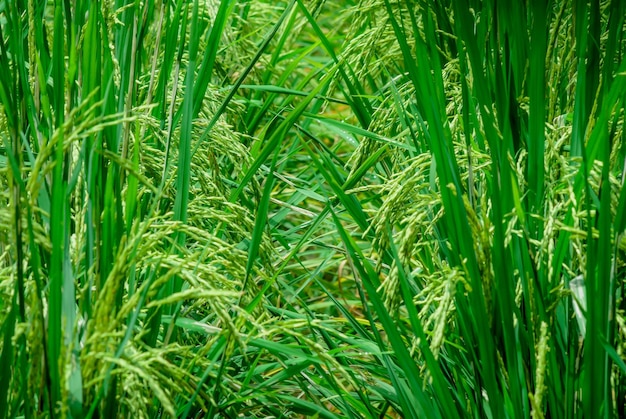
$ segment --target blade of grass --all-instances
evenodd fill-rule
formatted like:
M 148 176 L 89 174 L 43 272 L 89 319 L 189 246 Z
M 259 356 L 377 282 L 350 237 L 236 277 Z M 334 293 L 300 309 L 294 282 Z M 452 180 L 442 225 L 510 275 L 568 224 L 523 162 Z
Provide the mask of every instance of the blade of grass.
M 442 417 L 442 413 L 434 406 L 424 393 L 418 379 L 420 373 L 403 342 L 402 338 L 398 332 L 397 328 L 379 296 L 377 289 L 379 285 L 378 275 L 361 252 L 358 246 L 345 230 L 335 212 L 331 210 L 333 219 L 351 260 L 358 272 L 373 308 L 377 315 L 377 320 L 381 323 L 404 376 L 399 376 L 397 371 L 391 367 L 391 360 L 387 360 L 388 373 L 396 389 L 399 393 L 400 400 L 405 414 L 409 414 L 413 417 L 430 417 L 437 418 Z M 374 332 L 377 336 L 378 344 L 382 346 L 382 341 L 372 318 L 371 320 Z

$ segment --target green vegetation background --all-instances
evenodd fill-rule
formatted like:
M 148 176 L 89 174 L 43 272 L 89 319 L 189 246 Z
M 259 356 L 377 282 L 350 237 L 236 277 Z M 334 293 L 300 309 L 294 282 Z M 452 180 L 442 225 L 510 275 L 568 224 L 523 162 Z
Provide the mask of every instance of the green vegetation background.
M 177 417 L 452 418 L 626 418 L 625 230 L 626 220 L 624 101 L 626 94 L 625 1 L 366 0 L 295 0 L 57 1 L 4 0 L 0 10 L 0 417 L 143 418 Z

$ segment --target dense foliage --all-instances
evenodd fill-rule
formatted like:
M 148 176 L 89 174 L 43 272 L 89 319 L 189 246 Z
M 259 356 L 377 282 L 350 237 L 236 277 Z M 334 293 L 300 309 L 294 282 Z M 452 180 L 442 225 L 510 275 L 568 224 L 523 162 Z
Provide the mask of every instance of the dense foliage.
M 626 277 L 626 135 L 623 124 L 626 93 L 625 1 L 366 0 L 292 0 L 62 1 L 4 0 L 0 8 L 0 417 L 121 417 L 518 418 L 626 418 L 626 334 L 624 284 Z

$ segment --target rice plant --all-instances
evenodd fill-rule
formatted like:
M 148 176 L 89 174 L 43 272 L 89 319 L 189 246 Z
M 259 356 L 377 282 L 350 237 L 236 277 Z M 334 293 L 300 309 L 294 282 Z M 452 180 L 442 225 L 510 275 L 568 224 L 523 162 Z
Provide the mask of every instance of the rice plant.
M 625 4 L 619 0 L 526 2 L 428 0 L 290 1 L 238 0 L 68 2 L 0 1 L 0 297 L 0 417 L 210 417 L 427 418 L 484 417 L 626 417 L 624 286 L 626 221 L 624 105 L 626 90 Z

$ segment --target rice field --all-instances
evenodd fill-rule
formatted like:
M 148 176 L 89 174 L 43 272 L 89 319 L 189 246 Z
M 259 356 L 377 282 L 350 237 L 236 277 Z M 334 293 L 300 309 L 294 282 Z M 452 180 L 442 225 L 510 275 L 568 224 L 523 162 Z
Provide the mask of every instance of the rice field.
M 5 0 L 0 3 L 0 418 L 626 418 L 626 188 L 626 132 L 623 125 L 626 94 L 626 1 L 365 0 L 289 0 L 63 1 Z

